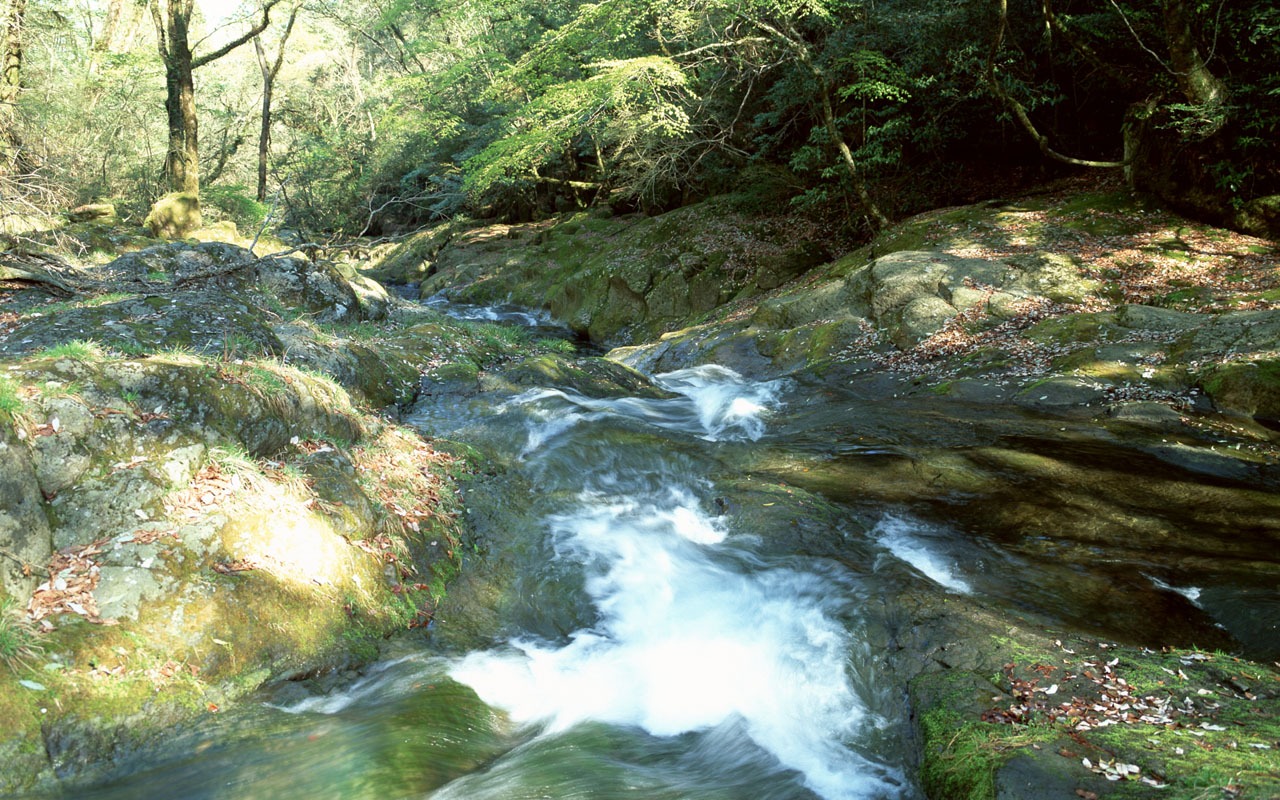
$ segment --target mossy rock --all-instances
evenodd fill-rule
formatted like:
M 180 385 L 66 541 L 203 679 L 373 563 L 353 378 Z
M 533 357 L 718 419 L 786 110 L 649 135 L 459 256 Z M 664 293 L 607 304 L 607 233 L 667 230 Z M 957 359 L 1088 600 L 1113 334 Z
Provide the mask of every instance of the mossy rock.
M 1280 359 L 1267 359 L 1227 363 L 1210 369 L 1200 378 L 1200 385 L 1219 408 L 1247 414 L 1274 423 L 1280 423 Z
M 664 399 L 676 396 L 651 383 L 644 375 L 620 363 L 600 358 L 585 358 L 549 354 L 528 358 L 500 372 L 499 381 L 517 386 L 557 387 L 595 398 L 632 397 Z
M 174 192 L 163 196 L 153 205 L 143 224 L 153 237 L 169 239 L 182 239 L 201 227 L 203 223 L 199 198 L 196 193 L 186 192 Z
M 67 213 L 68 220 L 73 223 L 94 222 L 105 223 L 115 223 L 117 216 L 116 207 L 111 203 L 91 203 L 78 206 Z

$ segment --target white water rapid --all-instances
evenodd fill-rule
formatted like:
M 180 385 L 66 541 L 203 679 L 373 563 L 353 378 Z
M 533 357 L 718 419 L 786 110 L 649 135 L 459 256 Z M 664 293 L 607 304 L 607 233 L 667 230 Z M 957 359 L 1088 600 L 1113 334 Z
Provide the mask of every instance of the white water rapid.
M 472 687 L 483 700 L 534 731 L 534 741 L 502 759 L 535 761 L 554 738 L 595 723 L 642 731 L 654 738 L 693 737 L 689 746 L 722 763 L 716 769 L 731 774 L 740 760 L 770 779 L 754 788 L 751 797 L 817 797 L 832 799 L 901 796 L 904 782 L 898 770 L 861 754 L 850 744 L 882 723 L 861 698 L 848 661 L 858 646 L 847 625 L 856 608 L 836 567 L 820 564 L 770 564 L 736 543 L 731 523 L 707 511 L 705 478 L 687 474 L 677 462 L 655 464 L 648 460 L 629 470 L 615 462 L 600 470 L 584 463 L 580 490 L 566 508 L 542 521 L 556 559 L 579 566 L 583 590 L 597 613 L 594 622 L 555 642 L 520 636 L 495 649 L 466 656 L 449 671 L 453 678 Z M 595 399 L 557 390 L 533 391 L 512 401 L 528 413 L 529 444 L 522 451 L 527 462 L 592 438 L 591 423 L 637 420 L 675 434 L 713 441 L 759 439 L 784 387 L 779 383 L 751 383 L 723 367 L 704 367 L 658 376 L 654 382 L 678 396 L 668 399 Z M 443 798 L 532 797 L 526 769 L 502 764 L 462 778 L 434 795 Z M 670 796 L 747 796 L 715 793 Z

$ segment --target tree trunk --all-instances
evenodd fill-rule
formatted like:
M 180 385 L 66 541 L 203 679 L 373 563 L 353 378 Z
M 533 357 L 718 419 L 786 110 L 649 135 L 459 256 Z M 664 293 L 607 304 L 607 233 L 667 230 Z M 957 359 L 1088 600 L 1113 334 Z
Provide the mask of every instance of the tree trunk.
M 1167 45 L 1169 49 L 1171 66 L 1180 90 L 1190 103 L 1217 109 L 1226 103 L 1227 87 L 1209 69 L 1195 42 L 1191 25 L 1191 12 L 1185 0 L 1163 0 L 1163 12 Z
M 189 59 L 176 59 L 171 63 L 166 65 L 168 133 L 168 148 L 165 165 L 165 171 L 172 191 L 199 194 L 199 184 L 198 117 L 196 113 L 193 70 Z
M 27 0 L 9 0 L 5 7 L 5 14 L 2 21 L 3 50 L 0 54 L 0 124 L 0 175 L 10 174 L 20 170 L 21 144 L 16 125 L 16 106 L 22 83 L 23 33 Z
M 255 38 L 254 42 L 263 76 L 263 89 L 260 132 L 258 144 L 258 169 L 256 198 L 259 203 L 264 203 L 267 195 L 268 161 L 270 147 L 271 113 L 273 94 L 273 81 L 267 67 L 264 53 L 259 39 Z
M 254 45 L 263 80 L 263 92 L 258 155 L 258 168 L 257 199 L 260 203 L 266 202 L 268 166 L 274 84 L 283 63 L 286 45 L 300 8 L 296 6 L 292 11 L 280 41 L 276 57 L 273 63 L 269 64 L 260 37 L 254 37 Z
M 165 176 L 172 191 L 192 194 L 198 197 L 199 183 L 198 121 L 195 101 L 194 70 L 225 55 L 262 32 L 269 24 L 269 10 L 281 0 L 265 0 L 262 9 L 262 18 L 250 31 L 212 53 L 197 57 L 193 54 L 189 39 L 189 26 L 194 10 L 194 0 L 154 0 L 150 7 L 158 38 L 159 52 L 166 71 L 166 109 L 168 117 L 169 145 L 165 162 Z

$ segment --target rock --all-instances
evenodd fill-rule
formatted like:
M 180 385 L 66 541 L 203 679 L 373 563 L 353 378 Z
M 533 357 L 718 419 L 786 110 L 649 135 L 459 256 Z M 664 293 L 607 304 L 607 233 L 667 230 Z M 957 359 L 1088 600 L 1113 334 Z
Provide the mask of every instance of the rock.
M 890 328 L 890 336 L 899 348 L 906 350 L 941 330 L 958 312 L 956 308 L 939 297 L 927 295 L 912 299 L 901 310 L 897 325 Z
M 60 549 L 111 536 L 150 517 L 147 508 L 158 501 L 167 489 L 140 467 L 111 469 L 111 465 L 103 464 L 107 474 L 88 478 L 80 482 L 75 491 L 61 493 L 49 503 L 50 518 L 54 523 L 54 545 Z M 139 511 L 143 512 L 147 517 L 139 516 Z
M 76 483 L 89 467 L 91 459 L 81 440 L 90 433 L 92 425 L 92 415 L 81 401 L 65 397 L 54 397 L 45 402 L 45 414 L 50 423 L 57 420 L 57 430 L 51 435 L 38 437 L 34 440 L 32 455 L 41 492 L 47 497 L 52 497 Z
M 110 203 L 94 203 L 78 206 L 67 213 L 68 220 L 73 223 L 96 221 L 103 222 L 113 222 L 116 218 L 117 214 L 115 206 Z
M 287 306 L 299 308 L 314 313 L 321 321 L 340 322 L 362 319 L 361 302 L 355 287 L 337 268 L 326 262 L 312 262 L 300 257 L 267 257 L 259 260 L 253 273 L 253 280 L 277 297 Z M 371 297 L 375 294 L 366 282 L 364 291 Z M 386 300 L 386 293 L 382 290 L 381 298 Z M 385 317 L 385 305 L 380 309 Z M 370 299 L 370 310 L 374 308 Z
M 202 218 L 198 194 L 193 193 L 175 192 L 163 196 L 153 205 L 143 224 L 155 238 L 181 239 L 202 226 Z
M 1280 239 L 1280 194 L 1250 199 L 1235 215 L 1234 224 L 1244 231 L 1253 235 L 1274 240 Z
M 1182 425 L 1181 415 L 1171 407 L 1163 403 L 1147 401 L 1125 403 L 1109 408 L 1107 413 L 1114 420 L 1143 425 L 1161 429 L 1176 429 Z
M 13 441 L 0 433 L 0 587 L 15 597 L 28 597 L 38 582 L 36 570 L 46 564 L 53 550 L 52 536 L 41 504 L 41 497 L 35 470 L 24 444 Z M 34 568 L 25 571 L 24 566 Z
M 1210 368 L 1202 377 L 1200 383 L 1215 405 L 1222 409 L 1244 413 L 1264 420 L 1280 421 L 1280 359 L 1272 358 L 1228 363 Z
M 101 566 L 99 570 L 99 583 L 93 594 L 98 604 L 100 617 L 107 619 L 137 618 L 140 606 L 146 601 L 155 600 L 167 595 L 168 590 L 150 569 L 131 566 Z
M 1131 329 L 1172 333 L 1180 333 L 1198 328 L 1205 324 L 1205 318 L 1200 315 L 1152 306 L 1130 304 L 1121 306 L 1117 312 L 1116 319 L 1120 325 Z
M 346 276 L 356 298 L 359 318 L 363 320 L 377 321 L 386 319 L 392 303 L 391 297 L 383 285 L 367 277 L 357 274 Z
M 206 447 L 200 442 L 182 447 L 177 447 L 167 452 L 160 466 L 160 472 L 172 487 L 181 487 L 187 484 L 203 462 L 206 452 Z

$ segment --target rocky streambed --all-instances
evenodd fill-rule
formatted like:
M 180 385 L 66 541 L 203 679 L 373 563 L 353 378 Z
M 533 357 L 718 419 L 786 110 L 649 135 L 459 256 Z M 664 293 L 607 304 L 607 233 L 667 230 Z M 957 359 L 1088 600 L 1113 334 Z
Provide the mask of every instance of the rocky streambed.
M 350 267 L 254 257 L 234 246 L 164 245 L 61 280 L 114 283 L 51 298 L 47 283 L 6 288 L 1 406 L 6 444 L 0 548 L 10 554 L 5 588 L 28 648 L 1 676 L 0 710 L 16 732 L 1 748 L 9 792 L 94 785 L 218 739 L 215 719 L 309 741 L 317 718 L 263 719 L 248 698 L 312 710 L 385 690 L 383 707 L 429 731 L 452 707 L 483 740 L 439 729 L 463 749 L 432 752 L 439 769 L 403 785 L 310 746 L 273 748 L 280 765 L 330 760 L 367 788 L 494 787 L 505 751 L 533 758 L 527 781 L 557 780 L 558 748 L 591 753 L 598 745 L 661 760 L 683 751 L 588 726 L 548 749 L 532 745 L 503 701 L 485 706 L 452 679 L 445 662 L 521 634 L 561 646 L 579 628 L 613 640 L 619 617 L 617 595 L 577 595 L 566 552 L 580 552 L 581 537 L 547 550 L 540 529 L 586 537 L 599 513 L 635 527 L 630 512 L 597 506 L 571 525 L 563 503 L 629 459 L 642 471 L 684 475 L 686 496 L 656 515 L 725 537 L 715 568 L 764 575 L 811 568 L 829 588 L 834 606 L 802 606 L 853 631 L 843 666 L 862 712 L 885 721 L 884 735 L 856 738 L 873 780 L 759 778 L 780 797 L 1272 796 L 1280 789 L 1275 245 L 1188 223 L 1121 194 L 1073 189 L 911 219 L 862 250 L 831 262 L 818 231 L 774 217 L 764 223 L 737 212 L 730 198 L 651 219 L 578 215 L 527 226 L 454 228 L 424 234 L 359 266 L 385 281 L 482 304 L 503 300 L 562 319 L 608 358 L 575 352 L 571 333 L 456 319 L 395 300 Z M 764 413 L 757 442 L 696 433 L 665 411 L 683 387 L 654 374 L 729 368 L 746 386 L 780 381 L 776 406 L 745 389 L 735 413 Z M 427 667 L 380 666 L 357 680 L 388 632 L 431 623 L 431 634 L 409 648 Z M 262 753 L 256 734 L 226 732 L 221 767 Z M 661 469 L 644 464 L 654 429 L 676 427 Z M 563 432 L 601 419 L 613 451 Z M 664 489 L 639 478 L 635 504 L 666 503 Z M 394 761 L 422 752 L 416 743 L 365 756 Z

